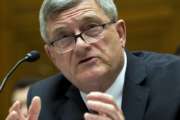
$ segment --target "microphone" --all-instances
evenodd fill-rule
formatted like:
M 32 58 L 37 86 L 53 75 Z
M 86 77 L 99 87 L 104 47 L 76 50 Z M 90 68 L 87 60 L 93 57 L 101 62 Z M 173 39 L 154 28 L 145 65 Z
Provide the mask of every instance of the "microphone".
M 5 76 L 2 81 L 1 85 L 0 86 L 0 93 L 2 91 L 5 84 L 8 79 L 17 68 L 18 66 L 24 62 L 33 62 L 39 59 L 40 57 L 40 55 L 38 51 L 34 50 L 32 50 L 32 51 L 26 54 L 23 58 L 18 61 L 17 62 L 9 71 Z
M 40 58 L 40 55 L 38 51 L 34 50 L 32 50 L 32 51 L 26 54 L 24 58 L 25 58 L 25 61 L 32 62 L 33 62 Z

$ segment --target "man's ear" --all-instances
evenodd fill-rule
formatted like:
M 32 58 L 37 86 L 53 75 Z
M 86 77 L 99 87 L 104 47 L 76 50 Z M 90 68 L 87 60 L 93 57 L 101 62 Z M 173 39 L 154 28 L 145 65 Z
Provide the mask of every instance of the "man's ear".
M 56 61 L 55 56 L 53 50 L 49 45 L 45 44 L 44 47 L 44 49 L 47 55 L 54 64 L 56 64 Z
M 125 21 L 121 19 L 117 21 L 116 24 L 116 29 L 119 35 L 120 40 L 123 48 L 125 48 L 126 40 L 126 28 Z

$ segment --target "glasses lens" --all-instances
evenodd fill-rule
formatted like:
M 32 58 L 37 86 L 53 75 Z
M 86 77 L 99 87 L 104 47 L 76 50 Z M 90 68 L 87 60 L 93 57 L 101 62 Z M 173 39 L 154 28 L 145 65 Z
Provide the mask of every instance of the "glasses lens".
M 98 39 L 100 35 L 103 31 L 103 27 L 101 26 L 97 26 L 95 27 L 94 27 L 86 31 L 82 34 L 84 39 L 90 43 L 96 42 L 100 39 Z
M 64 53 L 69 51 L 73 49 L 75 45 L 75 40 L 73 39 L 76 39 L 72 36 L 73 37 L 66 37 L 62 39 L 55 42 L 54 45 L 60 53 Z
M 100 35 L 103 31 L 103 27 L 101 26 L 98 26 L 91 28 L 84 32 L 85 35 L 91 37 L 95 37 L 99 36 L 99 33 Z

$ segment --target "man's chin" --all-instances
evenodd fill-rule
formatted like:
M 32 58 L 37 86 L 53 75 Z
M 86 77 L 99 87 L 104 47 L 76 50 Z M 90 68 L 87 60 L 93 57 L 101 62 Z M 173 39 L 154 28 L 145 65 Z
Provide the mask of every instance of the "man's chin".
M 88 81 L 95 80 L 103 78 L 103 76 L 107 75 L 107 70 L 103 69 L 104 70 L 94 69 L 89 69 L 87 70 L 83 70 L 80 72 L 76 74 L 78 79 L 85 80 L 90 80 Z

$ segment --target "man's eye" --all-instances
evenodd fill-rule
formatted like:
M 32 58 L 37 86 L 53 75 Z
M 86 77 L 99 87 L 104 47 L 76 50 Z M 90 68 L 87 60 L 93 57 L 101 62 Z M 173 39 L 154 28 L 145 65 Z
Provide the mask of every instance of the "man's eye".
M 61 38 L 65 38 L 71 36 L 69 35 L 62 35 Z
M 99 25 L 97 24 L 90 24 L 86 26 L 86 30 L 89 29 L 93 28 Z
M 71 35 L 59 35 L 58 38 L 59 40 L 69 37 Z

